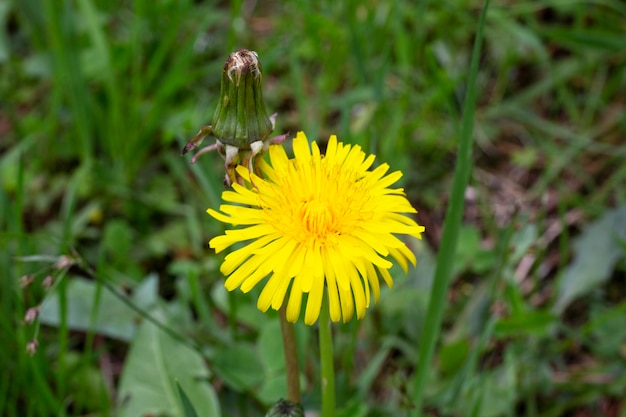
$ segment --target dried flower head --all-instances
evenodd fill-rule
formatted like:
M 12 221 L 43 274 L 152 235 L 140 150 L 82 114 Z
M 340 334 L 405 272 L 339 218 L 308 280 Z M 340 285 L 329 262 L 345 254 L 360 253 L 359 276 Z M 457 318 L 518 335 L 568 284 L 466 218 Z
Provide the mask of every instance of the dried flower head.
M 31 324 L 35 321 L 39 314 L 41 307 L 39 306 L 35 306 L 37 307 L 32 307 L 27 310 L 24 317 L 24 322 L 27 324 Z
M 68 268 L 72 266 L 76 263 L 75 259 L 71 257 L 66 255 L 63 255 L 59 257 L 57 264 L 56 266 L 58 270 Z
M 30 274 L 29 275 L 25 275 L 19 278 L 21 288 L 25 288 L 29 286 L 34 280 L 34 275 Z
M 45 290 L 49 290 L 52 286 L 54 282 L 54 280 L 53 276 L 49 275 L 47 276 L 46 276 L 42 282 L 42 285 Z
M 32 356 L 37 352 L 38 348 L 38 342 L 36 339 L 32 339 L 27 343 L 26 350 L 29 355 Z

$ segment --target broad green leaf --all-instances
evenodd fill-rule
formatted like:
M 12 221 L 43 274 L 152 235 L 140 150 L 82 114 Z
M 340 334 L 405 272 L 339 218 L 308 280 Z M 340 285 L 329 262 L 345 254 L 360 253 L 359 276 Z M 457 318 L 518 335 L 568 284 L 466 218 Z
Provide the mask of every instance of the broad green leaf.
M 370 415 L 367 404 L 359 398 L 354 398 L 341 409 L 337 411 L 337 417 L 364 417 Z
M 101 408 L 103 404 L 111 402 L 103 374 L 97 363 L 90 363 L 83 358 L 83 352 L 75 351 L 69 351 L 64 358 L 67 371 L 67 383 L 71 390 L 71 396 L 72 400 L 77 406 L 95 410 Z
M 114 219 L 106 223 L 102 239 L 103 248 L 112 256 L 113 261 L 118 262 L 129 259 L 129 255 L 133 245 L 133 239 L 131 226 L 126 221 Z
M 287 390 L 287 383 L 285 374 L 280 375 L 274 375 L 264 379 L 263 383 L 261 387 L 256 393 L 260 400 L 267 404 L 270 404 L 278 399 L 286 396 Z
M 428 304 L 428 294 L 420 289 L 411 287 L 409 283 L 405 282 L 394 286 L 392 289 L 381 291 L 380 303 L 373 307 L 383 315 L 385 321 L 384 328 L 387 333 L 394 333 L 404 329 L 408 332 L 408 336 L 410 340 L 417 340 L 423 323 L 427 304 Z
M 529 335 L 547 335 L 557 322 L 556 317 L 551 313 L 543 311 L 530 311 L 526 312 L 521 312 L 502 319 L 497 322 L 495 326 L 495 334 L 502 337 L 518 336 L 525 337 Z
M 536 224 L 532 223 L 528 223 L 515 232 L 511 240 L 512 246 L 512 251 L 509 257 L 511 263 L 516 263 L 531 250 L 531 247 L 537 242 L 538 236 L 538 228 Z
M 476 394 L 479 398 L 480 406 L 480 410 L 477 415 L 483 417 L 497 417 L 507 415 L 507 413 L 514 409 L 519 390 L 516 374 L 520 365 L 512 355 L 506 354 L 503 364 L 494 370 L 482 373 L 480 377 L 482 383 Z
M 574 260 L 565 270 L 559 282 L 556 302 L 554 306 L 554 312 L 561 314 L 574 299 L 587 293 L 605 282 L 610 276 L 616 264 L 626 253 L 624 246 L 626 239 L 626 207 L 620 207 L 606 212 L 601 218 L 590 224 L 584 232 L 573 242 L 574 252 Z
M 439 359 L 441 371 L 444 374 L 450 375 L 459 371 L 465 362 L 469 354 L 471 346 L 468 339 L 459 339 L 443 345 L 442 346 L 439 353 Z
M 265 375 L 261 386 L 256 392 L 257 396 L 264 402 L 268 404 L 274 402 L 279 398 L 287 396 L 286 368 L 282 334 L 279 320 L 270 320 L 261 329 L 258 342 L 258 348 L 259 358 L 264 370 Z M 310 327 L 300 324 L 295 324 L 294 328 L 299 360 L 301 364 L 307 347 L 310 333 Z M 305 380 L 301 373 L 301 386 L 305 386 Z
M 490 304 L 489 293 L 489 284 L 486 280 L 475 285 L 471 295 L 456 318 L 452 329 L 446 335 L 446 339 L 448 343 L 455 341 L 466 339 L 470 339 L 479 335 L 484 331 L 484 326 L 489 315 L 489 308 Z
M 200 354 L 188 346 L 174 339 L 146 320 L 141 326 L 131 346 L 123 371 L 117 400 L 121 405 L 120 417 L 132 417 L 156 415 L 162 415 L 175 417 L 186 416 L 184 405 L 179 396 L 177 382 L 186 394 L 200 417 L 220 417 L 218 398 L 208 380 L 211 373 Z
M 214 370 L 226 383 L 234 389 L 241 391 L 249 390 L 258 385 L 264 380 L 264 373 L 263 366 L 259 358 L 255 349 L 251 346 L 240 343 L 239 344 L 222 348 L 216 355 L 217 360 Z M 280 339 L 280 334 L 276 336 Z
M 183 408 L 184 413 L 184 417 L 198 417 L 197 413 L 192 403 L 178 382 L 176 380 L 176 385 L 178 392 Z
M 261 312 L 256 306 L 256 302 L 254 290 L 247 294 L 243 294 L 238 291 L 229 294 L 221 282 L 211 288 L 211 299 L 217 307 L 226 313 L 230 310 L 230 303 L 233 302 L 233 297 L 236 297 L 237 303 L 237 321 L 256 329 L 261 328 L 272 314 L 277 315 L 272 309 L 265 313 Z
M 591 312 L 591 319 L 589 325 L 593 339 L 596 343 L 590 343 L 591 350 L 601 357 L 612 358 L 621 356 L 623 358 L 626 353 L 626 326 L 624 326 L 624 317 L 626 317 L 626 301 L 622 301 L 619 305 L 609 307 L 602 305 L 594 307 Z
M 467 225 L 462 225 L 459 232 L 458 244 L 456 250 L 454 275 L 457 275 L 461 271 L 466 269 L 474 258 L 476 254 L 480 249 L 480 233 L 475 226 Z
M 284 373 L 285 367 L 285 361 L 282 334 L 279 320 L 274 320 L 267 323 L 261 330 L 259 338 L 259 355 L 265 369 L 267 375 L 271 376 Z
M 102 285 L 98 299 L 98 285 L 95 281 L 91 281 L 80 278 L 67 278 L 69 281 L 66 288 L 67 308 L 66 314 L 68 327 L 73 330 L 88 331 L 91 327 L 97 333 L 113 338 L 126 341 L 131 340 L 136 330 L 136 321 L 139 315 L 112 292 Z M 52 326 L 59 326 L 61 320 L 59 298 L 58 292 L 54 292 L 43 303 L 40 314 L 41 323 Z M 135 304 L 142 308 L 154 303 L 157 297 L 156 276 L 150 276 L 136 289 L 136 294 L 141 294 L 140 300 L 136 300 Z M 97 312 L 92 316 L 93 308 L 97 308 Z M 92 322 L 92 317 L 96 317 Z

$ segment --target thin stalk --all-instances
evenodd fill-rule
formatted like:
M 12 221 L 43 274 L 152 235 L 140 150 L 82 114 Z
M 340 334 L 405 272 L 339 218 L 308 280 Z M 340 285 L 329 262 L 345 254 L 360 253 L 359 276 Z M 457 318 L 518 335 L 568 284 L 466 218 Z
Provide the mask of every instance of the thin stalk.
M 463 214 L 465 190 L 468 184 L 472 167 L 473 126 L 476 103 L 476 81 L 484 27 L 489 1 L 486 0 L 483 7 L 473 48 L 467 86 L 467 94 L 464 101 L 460 132 L 460 139 L 458 155 L 454 175 L 450 203 L 445 217 L 441 243 L 437 259 L 434 280 L 419 349 L 419 361 L 413 383 L 413 394 L 414 406 L 411 416 L 420 416 L 422 412 L 423 398 L 428 374 L 436 342 L 439 336 L 448 289 L 452 274 L 457 243 Z
M 335 388 L 334 373 L 332 331 L 327 298 L 324 294 L 319 321 L 319 340 L 321 371 L 322 410 L 321 417 L 334 417 L 335 413 Z
M 299 380 L 299 368 L 296 341 L 294 327 L 293 323 L 288 322 L 286 318 L 286 304 L 285 302 L 279 312 L 286 366 L 287 390 L 287 399 L 295 403 L 300 404 L 301 402 L 301 394 Z

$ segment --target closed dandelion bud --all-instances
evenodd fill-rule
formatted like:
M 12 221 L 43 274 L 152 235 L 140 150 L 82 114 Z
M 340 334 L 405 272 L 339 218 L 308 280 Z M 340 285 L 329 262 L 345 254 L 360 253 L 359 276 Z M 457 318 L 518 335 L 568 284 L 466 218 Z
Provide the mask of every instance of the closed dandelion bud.
M 207 136 L 212 135 L 217 139 L 215 144 L 204 147 L 197 151 L 191 160 L 192 164 L 204 153 L 216 150 L 224 157 L 226 174 L 224 181 L 227 187 L 236 182 L 242 185 L 244 181 L 235 170 L 238 165 L 248 166 L 249 171 L 259 172 L 259 161 L 256 157 L 264 154 L 272 144 L 280 144 L 288 138 L 289 134 L 270 137 L 270 133 L 274 130 L 277 113 L 268 117 L 262 93 L 262 77 L 261 66 L 256 52 L 243 49 L 229 55 L 222 72 L 220 96 L 212 121 L 212 125 L 203 126 L 185 145 L 181 154 L 183 155 L 198 147 Z
M 213 135 L 223 144 L 235 146 L 240 149 L 250 149 L 251 142 L 264 141 L 273 130 L 273 125 L 267 114 L 262 93 L 262 77 L 261 66 L 256 52 L 243 49 L 229 55 L 222 72 L 220 98 L 212 121 Z
M 302 405 L 286 400 L 281 399 L 271 407 L 266 414 L 265 417 L 304 417 L 304 411 Z

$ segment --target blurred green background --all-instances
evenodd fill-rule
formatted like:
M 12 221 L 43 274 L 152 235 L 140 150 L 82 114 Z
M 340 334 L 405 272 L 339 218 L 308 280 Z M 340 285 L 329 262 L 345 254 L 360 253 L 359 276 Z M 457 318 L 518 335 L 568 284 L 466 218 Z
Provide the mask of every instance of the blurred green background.
M 218 268 L 221 260 L 206 245 L 223 227 L 204 213 L 219 206 L 224 167 L 218 154 L 208 154 L 192 166 L 179 150 L 212 116 L 219 91 L 220 72 L 228 53 L 244 47 L 258 52 L 263 67 L 267 111 L 278 112 L 277 133 L 305 131 L 309 139 L 324 141 L 332 133 L 345 142 L 358 144 L 404 174 L 402 183 L 426 230 L 424 243 L 410 242 L 420 261 L 407 277 L 394 269 L 395 284 L 361 321 L 335 326 L 338 405 L 342 416 L 406 416 L 411 408 L 411 383 L 454 166 L 470 54 L 482 3 L 478 1 L 294 1 L 290 2 L 155 0 L 4 0 L 0 5 L 0 416 L 183 416 L 174 380 L 178 380 L 201 416 L 262 416 L 267 406 L 285 394 L 284 363 L 276 315 L 257 312 L 253 294 L 226 293 Z M 619 0 L 493 1 L 488 13 L 478 82 L 473 173 L 441 338 L 429 376 L 424 412 L 428 416 L 626 416 L 626 3 Z M 319 370 L 315 333 L 300 323 L 296 327 L 300 349 L 304 407 L 313 411 L 319 408 Z

